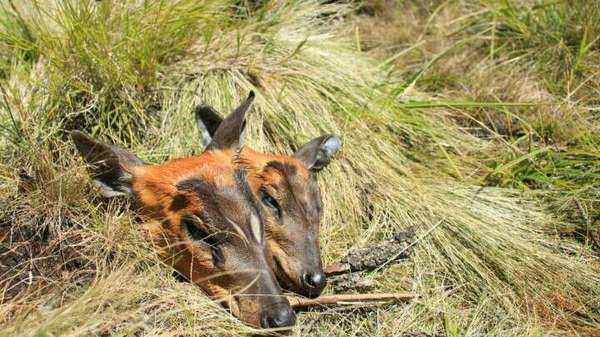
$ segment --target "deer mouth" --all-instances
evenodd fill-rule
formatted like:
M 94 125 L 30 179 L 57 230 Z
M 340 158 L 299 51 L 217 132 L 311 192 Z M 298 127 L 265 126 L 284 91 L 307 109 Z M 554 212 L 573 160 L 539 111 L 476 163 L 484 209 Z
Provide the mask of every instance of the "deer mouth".
M 294 281 L 289 275 L 280 259 L 276 256 L 273 257 L 277 270 L 275 274 L 277 279 L 280 284 L 284 289 L 289 291 L 296 292 L 298 288 L 299 281 Z

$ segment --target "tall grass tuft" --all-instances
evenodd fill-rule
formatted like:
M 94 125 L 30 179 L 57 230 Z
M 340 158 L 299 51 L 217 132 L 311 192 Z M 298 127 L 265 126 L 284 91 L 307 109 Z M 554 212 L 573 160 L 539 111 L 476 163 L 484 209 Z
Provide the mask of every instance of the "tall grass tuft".
M 409 227 L 416 228 L 418 240 L 413 261 L 369 274 L 383 291 L 414 290 L 422 297 L 407 305 L 373 308 L 350 307 L 302 314 L 295 335 L 470 335 L 510 336 L 585 333 L 600 328 L 598 267 L 588 255 L 578 254 L 579 246 L 544 231 L 558 220 L 534 196 L 488 181 L 508 171 L 491 172 L 487 151 L 509 156 L 502 146 L 511 147 L 474 113 L 511 109 L 510 101 L 487 105 L 451 95 L 457 86 L 434 96 L 433 88 L 446 88 L 439 67 L 451 51 L 439 30 L 436 41 L 410 41 L 413 45 L 367 51 L 353 15 L 355 7 L 342 3 L 326 4 L 314 1 L 271 1 L 247 7 L 244 2 L 210 1 L 63 1 L 56 2 L 28 1 L 2 7 L 1 26 L 2 93 L 0 123 L 3 132 L 0 199 L 1 251 L 1 336 L 26 335 L 250 335 L 256 331 L 243 326 L 190 285 L 175 282 L 169 267 L 160 264 L 137 230 L 135 213 L 126 202 L 101 200 L 87 182 L 85 170 L 65 136 L 69 129 L 83 129 L 132 149 L 145 161 L 154 163 L 199 152 L 202 147 L 191 115 L 193 105 L 206 102 L 225 113 L 252 89 L 257 92 L 256 104 L 250 114 L 248 143 L 259 150 L 290 153 L 311 138 L 326 132 L 340 135 L 344 147 L 334 163 L 320 175 L 326 209 L 321 237 L 325 262 L 332 262 L 354 246 L 365 246 Z M 432 59 L 422 62 L 411 53 L 423 46 Z M 442 7 L 433 14 L 460 17 L 457 7 L 445 13 Z M 405 4 L 427 13 L 428 6 Z M 434 101 L 445 94 L 448 98 L 443 105 Z M 421 29 L 417 23 L 405 25 L 407 29 Z M 518 112 L 532 108 L 517 104 Z M 479 132 L 463 118 L 481 127 Z

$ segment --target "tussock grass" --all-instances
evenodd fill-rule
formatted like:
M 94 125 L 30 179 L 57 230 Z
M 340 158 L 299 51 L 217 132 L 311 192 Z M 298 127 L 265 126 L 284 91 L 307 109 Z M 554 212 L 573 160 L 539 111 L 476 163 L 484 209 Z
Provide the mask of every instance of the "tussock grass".
M 363 44 L 374 54 L 383 55 L 393 62 L 397 81 L 409 82 L 418 74 L 417 89 L 430 95 L 430 99 L 450 103 L 434 104 L 436 112 L 453 115 L 454 122 L 467 127 L 467 131 L 489 142 L 485 152 L 477 155 L 481 170 L 463 175 L 480 178 L 483 172 L 483 184 L 518 188 L 538 193 L 560 219 L 568 218 L 570 224 L 559 230 L 567 234 L 576 232 L 575 236 L 586 242 L 595 242 L 592 225 L 598 217 L 596 204 L 598 140 L 596 56 L 597 44 L 588 34 L 597 30 L 598 5 L 585 2 L 549 2 L 515 1 L 478 3 L 474 1 L 434 2 L 424 5 L 413 3 L 398 4 L 383 1 L 372 3 L 369 8 L 376 13 L 374 17 L 358 17 L 358 29 L 364 31 Z M 393 33 L 382 35 L 384 29 Z
M 288 152 L 323 132 L 339 134 L 344 146 L 335 163 L 320 175 L 326 211 L 321 235 L 324 258 L 329 263 L 354 246 L 363 246 L 408 227 L 416 228 L 419 242 L 412 262 L 366 275 L 377 280 L 380 290 L 414 290 L 423 298 L 407 305 L 376 308 L 349 308 L 302 314 L 295 335 L 486 335 L 509 336 L 591 333 L 600 327 L 598 266 L 590 254 L 581 254 L 579 245 L 548 233 L 546 228 L 573 223 L 546 210 L 537 197 L 511 189 L 519 184 L 494 182 L 499 177 L 515 177 L 520 164 L 491 166 L 491 152 L 499 158 L 524 155 L 523 147 L 507 139 L 480 116 L 511 114 L 528 133 L 541 107 L 527 99 L 491 99 L 463 94 L 451 81 L 463 70 L 471 79 L 486 75 L 484 67 L 468 67 L 470 44 L 475 38 L 447 36 L 436 24 L 438 16 L 458 25 L 475 22 L 461 33 L 484 37 L 489 31 L 478 31 L 493 10 L 470 3 L 437 6 L 406 3 L 404 13 L 417 19 L 396 29 L 398 42 L 370 39 L 387 22 L 405 17 L 392 10 L 383 22 L 351 16 L 355 8 L 346 4 L 322 4 L 310 1 L 273 1 L 248 9 L 238 2 L 156 1 L 66 1 L 52 2 L 26 2 L 3 6 L 0 56 L 2 69 L 1 142 L 0 188 L 2 248 L 0 255 L 2 335 L 86 336 L 91 335 L 236 335 L 253 333 L 188 284 L 176 283 L 169 267 L 160 264 L 137 230 L 134 212 L 126 201 L 102 201 L 89 186 L 85 170 L 66 139 L 66 130 L 83 129 L 128 147 L 150 163 L 197 153 L 201 148 L 190 110 L 201 101 L 226 112 L 252 89 L 258 94 L 249 122 L 248 144 L 265 151 Z M 435 27 L 433 36 L 405 41 L 424 28 Z M 509 88 L 508 75 L 487 83 L 493 88 Z M 553 166 L 572 176 L 573 187 L 581 175 L 562 166 Z M 373 34 L 362 25 L 357 34 L 354 23 L 368 24 Z M 447 104 L 422 104 L 440 98 Z M 552 98 L 554 90 L 539 91 Z M 488 100 L 499 104 L 476 104 Z

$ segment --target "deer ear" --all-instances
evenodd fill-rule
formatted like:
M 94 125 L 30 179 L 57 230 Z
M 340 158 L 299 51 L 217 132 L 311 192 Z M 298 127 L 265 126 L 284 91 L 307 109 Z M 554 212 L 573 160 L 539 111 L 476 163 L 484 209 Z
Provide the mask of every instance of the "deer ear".
M 302 146 L 294 155 L 294 157 L 302 161 L 307 168 L 316 173 L 329 164 L 330 160 L 337 151 L 340 145 L 340 141 L 336 136 L 330 135 L 324 135 L 314 139 Z
M 196 123 L 198 129 L 204 146 L 208 145 L 211 141 L 216 131 L 220 125 L 223 121 L 223 118 L 215 109 L 208 105 L 203 105 L 195 106 L 194 112 Z
M 90 165 L 88 169 L 91 177 L 96 185 L 101 189 L 102 194 L 106 197 L 112 197 L 131 193 L 132 171 L 137 167 L 145 165 L 140 159 L 133 154 L 123 149 L 97 141 L 80 131 L 71 131 L 71 137 L 78 151 L 85 161 Z
M 208 150 L 213 150 L 217 149 L 220 150 L 238 147 L 243 144 L 243 135 L 246 123 L 246 113 L 254 99 L 255 95 L 253 91 L 250 91 L 248 98 L 222 121 L 217 128 L 211 141 L 207 147 Z

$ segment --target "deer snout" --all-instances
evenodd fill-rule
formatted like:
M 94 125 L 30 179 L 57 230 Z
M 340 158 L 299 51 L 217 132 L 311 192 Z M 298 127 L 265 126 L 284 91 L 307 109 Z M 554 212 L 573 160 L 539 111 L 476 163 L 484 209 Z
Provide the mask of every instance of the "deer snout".
M 321 271 L 306 271 L 302 274 L 302 278 L 303 286 L 308 290 L 307 297 L 313 298 L 319 296 L 326 284 L 326 278 L 325 274 Z
M 282 303 L 278 305 L 270 307 L 269 309 L 264 311 L 260 322 L 262 328 L 277 328 L 290 327 L 294 325 L 296 320 L 296 317 L 294 312 L 290 306 Z

